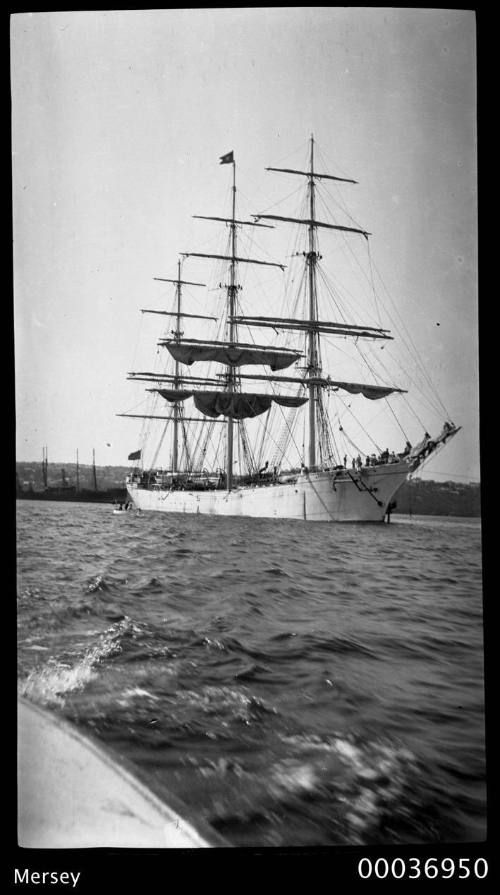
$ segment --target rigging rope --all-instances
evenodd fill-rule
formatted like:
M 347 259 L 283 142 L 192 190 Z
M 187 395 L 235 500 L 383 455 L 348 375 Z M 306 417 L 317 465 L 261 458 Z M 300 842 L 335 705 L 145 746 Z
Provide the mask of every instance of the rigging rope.
M 433 402 L 429 394 L 425 394 L 417 383 L 411 379 L 413 385 L 417 386 L 418 390 L 433 409 L 439 416 L 443 411 L 447 418 L 450 418 L 449 413 L 430 378 L 422 363 L 412 339 L 389 293 L 386 285 L 379 271 L 375 268 L 377 274 L 388 298 L 399 318 L 401 326 L 406 331 L 407 341 L 401 332 L 401 339 L 404 346 L 423 374 L 428 388 L 432 394 Z M 379 303 L 375 283 L 374 264 L 371 254 L 369 240 L 367 240 L 367 248 L 370 276 L 367 276 L 346 237 L 342 236 L 344 246 L 352 258 L 369 285 L 374 298 L 378 321 L 381 322 Z M 343 209 L 353 223 L 357 223 L 350 214 L 346 206 L 336 201 L 329 192 L 326 184 L 321 184 L 321 190 L 325 191 L 330 198 Z M 322 194 L 321 197 L 322 202 L 327 210 L 331 213 Z M 408 402 L 408 407 L 418 419 L 417 415 Z M 392 319 L 392 315 L 388 313 L 389 319 Z M 410 349 L 410 343 L 413 350 Z
M 338 401 L 339 399 L 344 406 L 345 410 L 349 412 L 359 426 L 367 437 L 377 449 L 378 452 L 381 453 L 381 449 L 370 434 L 359 420 L 355 416 L 348 405 L 346 405 L 345 400 L 339 395 L 337 395 Z
M 343 437 L 344 437 L 359 455 L 367 456 L 363 450 L 358 447 L 355 443 L 347 434 L 339 422 L 339 429 L 342 433 Z
M 385 400 L 386 404 L 394 418 L 402 433 L 406 441 L 409 441 L 407 433 L 406 433 L 398 419 L 394 411 L 387 398 L 383 399 Z
M 418 351 L 404 322 L 399 313 L 396 305 L 391 297 L 381 274 L 375 264 L 374 265 L 376 272 L 382 284 L 387 296 L 399 318 L 414 352 L 413 356 L 420 368 L 428 384 L 440 406 L 444 412 L 446 418 L 450 420 L 450 415 L 446 407 L 441 399 L 428 374 L 423 364 L 420 359 Z M 411 357 L 412 353 L 405 342 L 404 337 L 401 338 Z
M 375 304 L 377 316 L 380 327 L 384 326 L 383 325 L 380 310 L 377 298 L 377 294 L 375 286 L 373 267 L 370 246 L 370 241 L 366 240 L 368 259 L 369 259 L 370 275 L 370 282 L 373 293 Z
M 162 446 L 168 426 L 173 414 L 173 409 L 170 413 L 169 418 L 164 424 L 162 433 L 151 463 L 151 468 L 154 468 L 156 466 L 159 452 Z

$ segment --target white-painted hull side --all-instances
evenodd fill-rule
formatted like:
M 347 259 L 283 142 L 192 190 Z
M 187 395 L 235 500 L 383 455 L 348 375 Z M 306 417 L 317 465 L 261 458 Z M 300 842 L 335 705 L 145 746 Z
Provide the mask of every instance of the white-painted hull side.
M 59 716 L 21 698 L 18 702 L 18 843 L 23 849 L 154 848 L 203 848 L 227 846 L 227 842 L 210 828 L 189 817 L 194 814 L 163 788 L 155 793 L 139 778 L 135 769 L 119 755 Z
M 240 487 L 230 491 L 191 491 L 142 488 L 133 483 L 127 483 L 127 490 L 136 507 L 143 511 L 216 515 L 298 519 L 308 521 L 333 522 L 370 522 L 383 521 L 389 504 L 408 476 L 410 469 L 406 461 L 382 466 L 366 467 L 359 471 L 321 472 L 299 475 L 296 482 Z

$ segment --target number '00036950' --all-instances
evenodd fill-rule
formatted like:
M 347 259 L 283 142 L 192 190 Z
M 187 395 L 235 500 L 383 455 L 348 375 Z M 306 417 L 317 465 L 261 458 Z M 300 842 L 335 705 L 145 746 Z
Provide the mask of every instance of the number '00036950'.
M 361 879 L 368 879 L 372 877 L 380 879 L 390 878 L 395 879 L 413 879 L 422 878 L 433 879 L 438 877 L 444 879 L 465 879 L 469 877 L 484 879 L 488 873 L 488 865 L 486 859 L 482 858 L 473 859 L 467 858 L 460 858 L 456 859 L 449 857 L 438 859 L 434 858 L 422 859 L 415 857 L 405 859 L 397 857 L 391 860 L 380 858 L 373 860 L 366 857 L 361 859 L 358 864 L 358 874 Z

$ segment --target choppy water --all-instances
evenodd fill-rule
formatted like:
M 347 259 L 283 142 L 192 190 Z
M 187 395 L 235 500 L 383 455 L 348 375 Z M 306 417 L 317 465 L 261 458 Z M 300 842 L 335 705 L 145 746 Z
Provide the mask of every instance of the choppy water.
M 113 747 L 146 772 L 152 786 L 159 780 L 236 846 L 270 846 L 455 842 L 480 841 L 485 837 L 482 610 L 480 534 L 479 520 L 395 517 L 391 525 L 337 525 L 283 521 L 158 514 L 113 516 L 110 505 L 18 502 L 19 690 L 34 702 L 51 707 Z

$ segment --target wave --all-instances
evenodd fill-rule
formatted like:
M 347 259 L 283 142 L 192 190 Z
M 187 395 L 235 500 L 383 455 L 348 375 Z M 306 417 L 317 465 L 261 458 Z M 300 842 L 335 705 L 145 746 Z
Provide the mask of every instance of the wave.
M 131 619 L 125 619 L 107 629 L 100 637 L 98 643 L 86 651 L 82 658 L 72 664 L 51 657 L 42 667 L 33 669 L 25 680 L 19 683 L 18 694 L 40 704 L 63 707 L 69 694 L 85 689 L 98 675 L 98 668 L 104 661 L 121 652 L 121 639 L 135 627 Z

